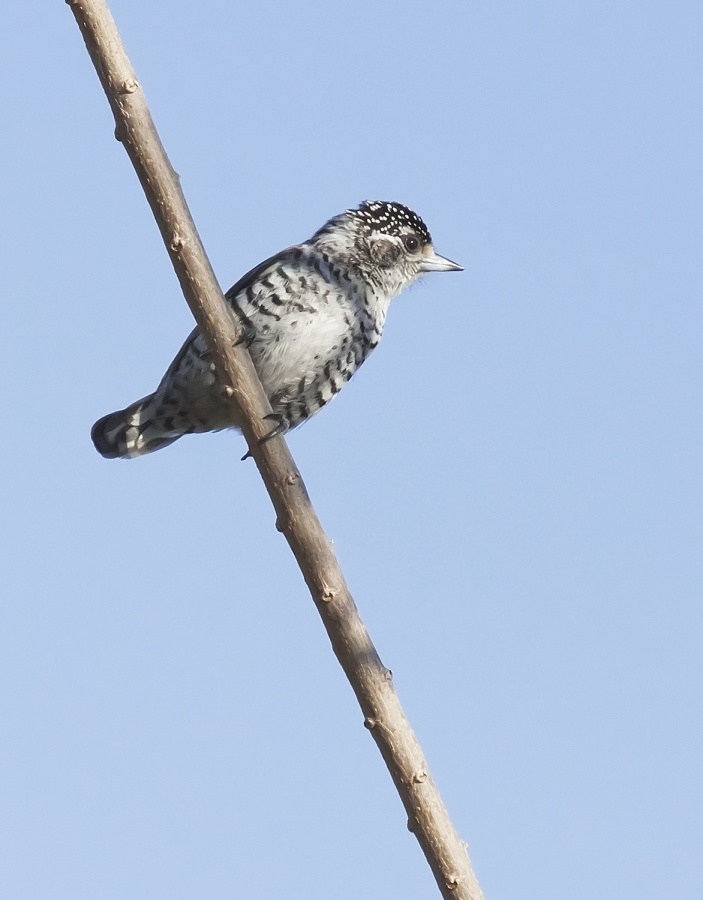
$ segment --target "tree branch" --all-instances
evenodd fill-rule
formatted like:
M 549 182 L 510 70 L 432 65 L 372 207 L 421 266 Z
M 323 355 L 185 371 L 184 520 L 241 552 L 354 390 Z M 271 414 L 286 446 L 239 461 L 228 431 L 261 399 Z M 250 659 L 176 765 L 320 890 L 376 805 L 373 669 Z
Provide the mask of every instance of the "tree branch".
M 262 444 L 258 441 L 270 427 L 262 420 L 271 410 L 247 350 L 236 344 L 238 333 L 187 207 L 178 179 L 166 155 L 110 12 L 104 0 L 66 0 L 73 12 L 113 112 L 117 138 L 123 143 L 145 192 L 185 296 L 210 350 L 219 377 L 244 415 L 244 434 L 277 514 L 277 526 L 285 536 L 297 560 L 330 639 L 334 651 L 349 680 L 363 712 L 365 725 L 376 741 L 408 815 L 408 827 L 416 835 L 444 897 L 454 900 L 483 900 L 465 848 L 446 811 L 418 743 L 393 689 L 390 672 L 384 667 L 357 610 L 331 546 L 313 508 L 299 472 L 282 438 Z

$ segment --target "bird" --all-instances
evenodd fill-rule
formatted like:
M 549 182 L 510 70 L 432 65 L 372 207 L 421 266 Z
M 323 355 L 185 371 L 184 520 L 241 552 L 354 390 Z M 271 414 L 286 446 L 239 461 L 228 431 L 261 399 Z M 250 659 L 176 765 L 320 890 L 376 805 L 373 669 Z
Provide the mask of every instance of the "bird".
M 271 406 L 274 427 L 262 440 L 288 432 L 314 415 L 339 393 L 380 341 L 391 300 L 426 273 L 462 270 L 462 266 L 436 253 L 430 234 L 421 217 L 403 204 L 386 201 L 367 201 L 328 220 L 308 241 L 287 248 L 259 264 L 235 283 L 224 296 L 248 350 Z M 170 445 L 184 435 L 232 428 L 241 430 L 241 416 L 217 375 L 205 341 L 197 327 L 188 337 L 153 393 L 97 420 L 90 433 L 97 452 L 107 459 L 140 457 Z

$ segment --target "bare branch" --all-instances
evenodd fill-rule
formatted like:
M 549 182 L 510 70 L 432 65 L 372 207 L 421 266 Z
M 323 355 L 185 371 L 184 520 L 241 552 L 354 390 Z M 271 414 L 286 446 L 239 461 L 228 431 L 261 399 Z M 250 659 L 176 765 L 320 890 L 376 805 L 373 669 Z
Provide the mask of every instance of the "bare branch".
M 409 825 L 422 847 L 443 896 L 455 900 L 480 900 L 483 896 L 469 862 L 467 851 L 447 814 L 420 747 L 393 689 L 390 672 L 384 667 L 357 610 L 331 546 L 313 508 L 299 472 L 282 437 L 260 445 L 259 440 L 270 427 L 262 420 L 271 410 L 246 348 L 235 346 L 238 334 L 193 222 L 176 175 L 161 144 L 144 97 L 107 6 L 102 0 L 68 0 L 117 122 L 115 132 L 130 157 L 149 202 L 185 296 L 210 349 L 220 380 L 230 388 L 232 399 L 244 414 L 244 433 L 277 514 L 277 526 L 289 542 L 325 626 L 334 651 L 351 684 L 363 712 L 364 722 L 376 741 L 407 812 Z

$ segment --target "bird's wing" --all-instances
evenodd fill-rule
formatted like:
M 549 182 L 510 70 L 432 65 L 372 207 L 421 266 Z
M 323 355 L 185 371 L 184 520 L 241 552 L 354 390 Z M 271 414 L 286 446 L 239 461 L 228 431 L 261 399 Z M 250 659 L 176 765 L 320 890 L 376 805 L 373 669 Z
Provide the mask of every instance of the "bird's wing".
M 301 249 L 299 245 L 294 245 L 283 250 L 262 262 L 243 276 L 226 292 L 225 297 L 228 301 L 232 301 L 240 294 L 257 281 L 264 277 L 268 270 L 273 270 L 282 263 L 289 261 L 291 256 L 300 256 Z
M 295 245 L 281 251 L 265 260 L 249 271 L 232 286 L 225 294 L 225 298 L 245 324 L 250 324 L 248 320 L 233 303 L 239 295 L 262 278 L 269 271 L 274 269 L 283 262 L 287 261 L 292 253 L 299 254 L 300 247 Z M 165 373 L 160 383 L 159 388 L 168 382 L 181 363 L 184 357 L 191 349 L 194 343 L 200 334 L 199 328 L 196 326 L 185 341 Z

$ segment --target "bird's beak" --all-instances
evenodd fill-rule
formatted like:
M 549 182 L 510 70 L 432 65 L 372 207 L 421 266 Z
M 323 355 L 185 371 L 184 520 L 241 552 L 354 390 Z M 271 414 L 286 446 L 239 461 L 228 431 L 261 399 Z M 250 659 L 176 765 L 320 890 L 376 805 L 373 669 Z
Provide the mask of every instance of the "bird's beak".
M 432 250 L 430 255 L 424 257 L 420 263 L 420 273 L 451 271 L 464 271 L 462 266 L 446 258 L 441 256 Z

